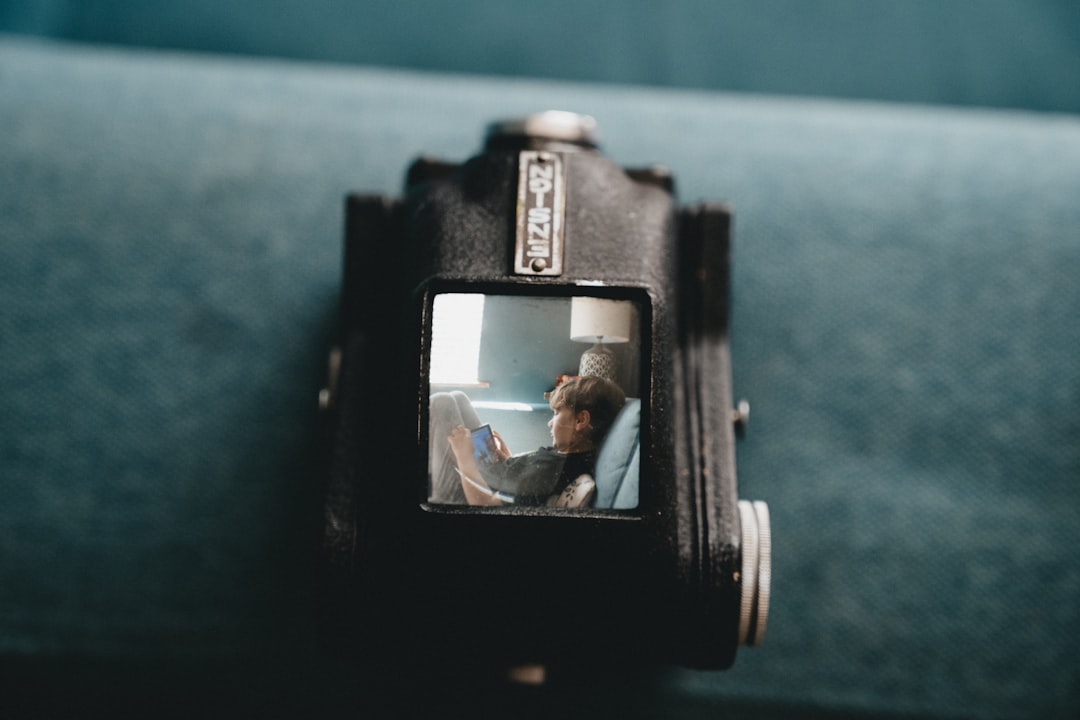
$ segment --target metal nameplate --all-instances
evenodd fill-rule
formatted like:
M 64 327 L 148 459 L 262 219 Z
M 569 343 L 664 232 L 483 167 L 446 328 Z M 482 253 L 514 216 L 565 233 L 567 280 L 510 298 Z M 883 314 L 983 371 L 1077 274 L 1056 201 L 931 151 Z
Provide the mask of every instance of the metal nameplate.
M 516 217 L 515 274 L 557 276 L 562 274 L 565 201 L 565 177 L 563 160 L 559 154 L 545 151 L 522 151 L 519 156 L 519 173 Z

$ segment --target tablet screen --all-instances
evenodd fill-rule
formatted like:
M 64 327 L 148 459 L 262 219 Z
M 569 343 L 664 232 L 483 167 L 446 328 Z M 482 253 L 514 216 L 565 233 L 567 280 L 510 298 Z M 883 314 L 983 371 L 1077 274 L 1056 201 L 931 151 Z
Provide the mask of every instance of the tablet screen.
M 498 458 L 495 451 L 495 442 L 491 427 L 488 423 L 472 430 L 473 453 L 478 466 L 481 466 L 497 462 Z

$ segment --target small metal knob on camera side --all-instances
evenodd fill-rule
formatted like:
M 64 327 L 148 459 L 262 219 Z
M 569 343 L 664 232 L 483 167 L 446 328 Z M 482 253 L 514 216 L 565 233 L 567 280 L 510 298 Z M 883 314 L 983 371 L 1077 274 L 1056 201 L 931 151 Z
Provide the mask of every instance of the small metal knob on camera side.
M 748 401 L 744 399 L 739 401 L 736 408 L 732 412 L 732 419 L 737 437 L 744 437 L 747 431 L 750 418 L 750 405 Z
M 739 644 L 755 646 L 762 643 L 768 619 L 771 587 L 771 525 L 768 507 L 765 502 L 740 500 L 738 504 L 742 529 L 742 563 L 739 578 L 741 586 L 741 596 L 739 634 Z

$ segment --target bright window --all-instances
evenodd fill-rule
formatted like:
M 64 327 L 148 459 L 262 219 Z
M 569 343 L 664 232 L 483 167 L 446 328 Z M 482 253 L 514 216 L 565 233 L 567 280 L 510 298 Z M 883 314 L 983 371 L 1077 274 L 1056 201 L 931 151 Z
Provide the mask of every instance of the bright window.
M 436 294 L 433 305 L 430 380 L 431 385 L 479 385 L 478 369 L 483 320 L 484 294 Z

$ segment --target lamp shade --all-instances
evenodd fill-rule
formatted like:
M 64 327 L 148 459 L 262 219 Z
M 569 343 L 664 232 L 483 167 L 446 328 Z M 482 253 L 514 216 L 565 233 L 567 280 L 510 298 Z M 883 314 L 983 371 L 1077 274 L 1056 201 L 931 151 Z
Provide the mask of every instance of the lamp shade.
M 573 297 L 571 308 L 571 327 L 570 336 L 572 341 L 598 343 L 625 343 L 629 341 L 632 316 L 632 303 L 624 300 L 616 300 L 588 297 Z

